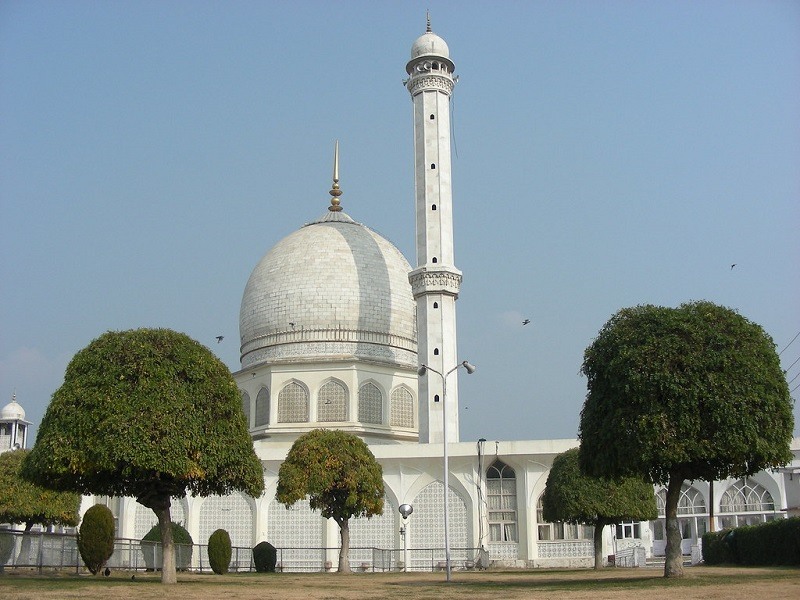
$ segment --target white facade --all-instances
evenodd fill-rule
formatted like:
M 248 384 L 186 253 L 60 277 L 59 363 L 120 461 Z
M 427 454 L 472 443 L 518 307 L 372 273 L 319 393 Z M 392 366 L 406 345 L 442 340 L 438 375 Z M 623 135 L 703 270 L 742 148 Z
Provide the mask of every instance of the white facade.
M 400 504 L 411 504 L 415 510 L 406 523 L 411 567 L 424 568 L 444 560 L 443 501 L 444 386 L 440 376 L 417 376 L 417 367 L 423 363 L 444 374 L 458 364 L 455 305 L 462 276 L 453 259 L 452 192 L 449 132 L 449 101 L 455 81 L 448 46 L 429 29 L 413 43 L 406 85 L 413 103 L 417 261 L 414 271 L 392 244 L 341 211 L 337 166 L 328 214 L 281 240 L 256 266 L 245 290 L 240 311 L 241 370 L 235 373 L 256 451 L 264 466 L 265 494 L 257 500 L 240 495 L 174 500 L 173 520 L 183 523 L 197 543 L 205 543 L 215 528 L 227 529 L 235 546 L 251 547 L 264 540 L 286 550 L 287 568 L 320 569 L 331 560 L 335 565 L 339 536 L 335 522 L 323 519 L 303 502 L 288 510 L 275 501 L 278 470 L 296 436 L 315 428 L 331 427 L 363 436 L 383 468 L 386 491 L 384 515 L 350 523 L 354 565 L 372 563 L 374 555 L 358 548 L 402 549 Z M 447 384 L 450 544 L 455 568 L 469 568 L 484 548 L 493 562 L 518 566 L 588 566 L 593 564 L 592 528 L 542 522 L 540 502 L 552 461 L 558 454 L 577 445 L 577 440 L 458 442 L 457 370 Z M 687 482 L 679 511 L 687 554 L 713 520 L 715 527 L 781 518 L 800 507 L 800 438 L 792 441 L 794 460 L 787 468 L 716 483 Z M 604 531 L 605 554 L 614 554 L 636 545 L 649 555 L 664 553 L 663 522 L 619 524 Z M 152 512 L 129 498 L 107 500 L 118 517 L 119 537 L 140 538 L 157 522 Z
M 16 400 L 16 393 L 14 393 L 11 402 L 4 406 L 0 412 L 0 453 L 16 449 L 23 449 L 27 448 L 27 440 L 29 427 L 31 423 L 25 419 L 26 414 L 23 408 Z

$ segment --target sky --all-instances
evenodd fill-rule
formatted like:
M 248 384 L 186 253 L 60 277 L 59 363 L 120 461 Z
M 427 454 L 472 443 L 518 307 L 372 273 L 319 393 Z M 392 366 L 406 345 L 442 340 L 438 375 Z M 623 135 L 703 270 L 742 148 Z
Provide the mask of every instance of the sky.
M 415 264 L 412 105 L 402 84 L 412 42 L 425 30 L 425 10 L 430 9 L 433 31 L 447 40 L 459 79 L 452 101 L 453 189 L 456 265 L 465 275 L 457 305 L 459 360 L 470 360 L 479 370 L 459 378 L 461 441 L 575 438 L 587 384 L 580 373 L 584 350 L 616 310 L 640 304 L 673 306 L 701 298 L 734 308 L 772 335 L 796 401 L 800 393 L 800 109 L 800 3 L 792 1 L 536 1 L 276 2 L 3 0 L 0 4 L 0 407 L 16 396 L 36 428 L 71 356 L 107 330 L 169 326 L 208 345 L 234 371 L 239 369 L 238 320 L 242 294 L 252 268 L 277 241 L 326 212 L 334 141 L 340 142 L 340 181 L 344 211 L 392 241 Z

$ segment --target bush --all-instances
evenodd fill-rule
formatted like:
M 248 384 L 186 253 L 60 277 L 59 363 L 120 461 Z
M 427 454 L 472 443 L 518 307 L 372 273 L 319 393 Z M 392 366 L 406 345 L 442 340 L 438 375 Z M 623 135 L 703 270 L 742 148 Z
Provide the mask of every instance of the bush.
M 223 529 L 218 529 L 211 534 L 208 543 L 208 554 L 210 566 L 215 573 L 221 575 L 227 573 L 231 561 L 232 553 L 232 547 L 230 537 L 227 531 Z
M 180 524 L 172 522 L 172 535 L 176 553 L 176 569 L 180 571 L 187 570 L 191 563 L 193 548 L 193 541 L 191 536 L 187 530 Z M 147 570 L 153 571 L 160 570 L 162 562 L 161 541 L 161 533 L 160 526 L 156 525 L 148 531 L 141 541 L 141 546 Z
M 256 572 L 276 572 L 277 556 L 277 551 L 275 547 L 268 542 L 264 541 L 256 545 L 253 549 L 253 559 L 255 566 Z
M 98 574 L 112 554 L 114 549 L 115 529 L 114 517 L 110 509 L 103 505 L 93 505 L 85 513 L 78 532 L 77 541 L 78 549 L 81 557 L 86 566 L 93 575 Z
M 800 517 L 789 519 L 777 519 L 761 525 L 740 527 L 733 530 L 726 530 L 715 533 L 708 533 L 703 536 L 703 557 L 706 564 L 774 565 L 800 565 Z
M 704 564 L 711 565 L 732 564 L 736 563 L 734 551 L 734 545 L 735 537 L 731 530 L 726 529 L 716 532 L 707 532 L 702 537 L 702 553 Z

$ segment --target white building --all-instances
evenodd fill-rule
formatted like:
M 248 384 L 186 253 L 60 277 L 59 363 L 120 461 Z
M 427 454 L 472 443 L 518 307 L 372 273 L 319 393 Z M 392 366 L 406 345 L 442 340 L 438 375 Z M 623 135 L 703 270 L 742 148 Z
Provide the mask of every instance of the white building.
M 16 449 L 27 448 L 28 429 L 31 424 L 25 418 L 26 414 L 23 408 L 16 400 L 16 393 L 14 393 L 11 402 L 4 406 L 0 412 L 0 453 Z
M 296 548 L 282 555 L 287 566 L 318 569 L 335 557 L 339 542 L 338 527 L 310 510 L 306 501 L 288 510 L 274 500 L 279 467 L 296 436 L 321 426 L 339 429 L 363 436 L 383 468 L 386 494 L 384 515 L 351 522 L 351 547 L 402 548 L 400 504 L 412 504 L 414 511 L 406 523 L 411 567 L 444 561 L 443 443 L 446 439 L 449 458 L 449 535 L 455 569 L 470 565 L 483 547 L 492 560 L 520 566 L 568 566 L 592 564 L 591 530 L 587 527 L 542 522 L 541 498 L 554 456 L 577 445 L 577 440 L 459 442 L 456 305 L 462 274 L 455 266 L 450 150 L 450 99 L 456 80 L 447 44 L 429 29 L 413 43 L 405 82 L 413 103 L 417 264 L 413 269 L 394 245 L 343 212 L 336 154 L 330 205 L 323 216 L 281 239 L 257 264 L 245 288 L 240 311 L 241 369 L 235 373 L 256 451 L 263 462 L 266 492 L 256 499 L 237 494 L 225 497 L 189 498 L 173 502 L 173 520 L 183 523 L 198 543 L 205 543 L 215 528 L 227 529 L 235 546 L 251 547 L 264 539 L 279 548 Z M 714 507 L 715 528 L 785 517 L 787 508 L 800 506 L 800 439 L 792 441 L 795 459 L 788 469 L 723 482 L 686 484 L 679 508 L 686 553 L 709 526 L 709 508 Z M 664 554 L 664 519 L 651 523 L 625 523 L 605 531 L 607 555 L 636 544 L 648 554 Z M 117 517 L 120 537 L 141 538 L 156 522 L 153 513 L 130 498 L 108 500 Z M 375 561 L 370 551 L 353 550 L 355 565 Z M 665 492 L 655 489 L 662 511 Z M 422 363 L 430 368 L 422 377 L 416 372 Z

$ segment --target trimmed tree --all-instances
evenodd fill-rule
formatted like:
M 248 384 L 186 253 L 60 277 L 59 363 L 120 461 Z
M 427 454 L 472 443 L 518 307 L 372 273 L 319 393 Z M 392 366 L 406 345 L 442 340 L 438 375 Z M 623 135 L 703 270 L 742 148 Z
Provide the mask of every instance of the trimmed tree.
M 384 484 L 382 477 L 382 468 L 364 441 L 354 435 L 340 431 L 318 429 L 302 435 L 295 441 L 280 468 L 276 499 L 288 508 L 298 501 L 308 497 L 311 509 L 320 510 L 323 517 L 335 519 L 340 528 L 341 545 L 338 568 L 338 573 L 350 573 L 349 560 L 349 518 L 364 516 L 369 517 L 383 513 Z
M 218 529 L 213 532 L 209 538 L 207 547 L 209 563 L 214 573 L 221 575 L 228 572 L 232 556 L 232 546 L 229 533 L 223 529 Z
M 21 474 L 24 461 L 31 450 L 15 450 L 0 454 L 0 523 L 24 524 L 25 528 L 17 562 L 26 562 L 30 549 L 30 531 L 34 525 L 50 526 L 54 525 L 75 526 L 79 523 L 80 495 L 73 492 L 59 492 L 28 481 Z
M 166 329 L 140 329 L 105 333 L 74 356 L 66 370 L 64 383 L 55 393 L 40 427 L 36 443 L 24 466 L 24 474 L 39 484 L 86 494 L 132 496 L 155 513 L 161 529 L 163 549 L 162 582 L 168 585 L 177 581 L 170 515 L 171 498 L 182 498 L 188 493 L 198 496 L 225 495 L 237 489 L 257 498 L 264 490 L 262 465 L 254 453 L 237 387 L 227 367 L 205 347 L 183 334 Z
M 700 300 L 672 308 L 647 305 L 624 309 L 612 316 L 585 352 L 582 371 L 588 378 L 588 393 L 580 418 L 580 467 L 590 475 L 612 477 L 636 475 L 667 487 L 666 510 L 667 535 L 665 577 L 683 575 L 677 508 L 683 480 L 715 480 L 741 477 L 785 464 L 792 458 L 789 448 L 793 429 L 792 401 L 773 341 L 761 327 L 728 308 Z
M 603 568 L 602 536 L 604 527 L 625 521 L 654 520 L 658 515 L 653 486 L 639 477 L 628 477 L 617 479 L 610 479 L 587 476 L 580 471 L 578 458 L 579 450 L 574 448 L 556 456 L 546 482 L 546 488 L 542 498 L 543 506 L 543 518 L 547 521 L 594 525 L 594 569 Z
M 113 553 L 114 549 L 115 531 L 114 517 L 110 509 L 103 505 L 97 504 L 89 508 L 84 515 L 78 534 L 77 544 L 80 555 L 86 566 L 93 575 L 97 575 Z

